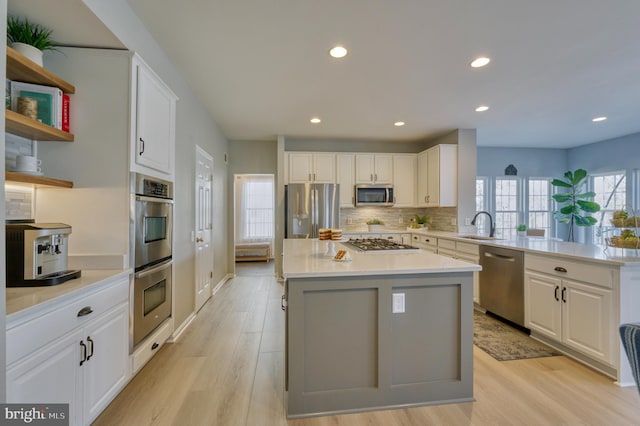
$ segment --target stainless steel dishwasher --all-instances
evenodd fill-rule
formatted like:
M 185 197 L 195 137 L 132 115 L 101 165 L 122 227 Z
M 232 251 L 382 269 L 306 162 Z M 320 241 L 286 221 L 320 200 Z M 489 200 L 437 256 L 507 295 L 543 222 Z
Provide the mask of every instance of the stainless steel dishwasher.
M 480 245 L 480 263 L 483 269 L 479 274 L 479 287 L 480 305 L 488 311 L 523 327 L 524 327 L 524 253 L 521 251 L 482 245 Z

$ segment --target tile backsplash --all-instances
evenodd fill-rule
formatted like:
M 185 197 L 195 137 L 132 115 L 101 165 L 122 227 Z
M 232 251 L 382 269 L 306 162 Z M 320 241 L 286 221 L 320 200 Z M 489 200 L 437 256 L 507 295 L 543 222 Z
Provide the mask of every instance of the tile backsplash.
M 15 220 L 34 219 L 34 189 L 27 187 L 22 187 L 10 185 L 5 185 L 5 220 Z
M 375 218 L 380 219 L 386 226 L 391 228 L 406 227 L 411 223 L 411 219 L 417 214 L 422 216 L 427 215 L 432 221 L 428 225 L 429 229 L 454 232 L 457 232 L 457 226 L 452 224 L 452 219 L 457 219 L 457 210 L 455 207 L 449 208 L 400 208 L 378 207 L 359 207 L 357 208 L 340 208 L 340 216 L 341 228 L 346 229 L 350 228 L 365 227 L 368 220 Z

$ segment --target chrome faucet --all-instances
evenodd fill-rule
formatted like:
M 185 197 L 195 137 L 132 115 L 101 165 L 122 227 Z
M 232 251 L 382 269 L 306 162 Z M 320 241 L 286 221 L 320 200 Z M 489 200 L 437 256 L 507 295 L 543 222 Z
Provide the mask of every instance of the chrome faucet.
M 471 225 L 475 226 L 476 222 L 476 218 L 482 213 L 486 214 L 489 218 L 490 224 L 490 230 L 489 237 L 494 237 L 495 231 L 495 227 L 493 221 L 493 219 L 490 213 L 486 211 L 480 211 L 476 213 L 471 222 Z

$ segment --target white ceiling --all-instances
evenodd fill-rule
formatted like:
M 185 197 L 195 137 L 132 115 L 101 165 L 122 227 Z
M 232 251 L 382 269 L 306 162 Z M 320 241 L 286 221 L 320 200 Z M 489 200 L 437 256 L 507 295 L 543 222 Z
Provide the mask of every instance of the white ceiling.
M 131 6 L 184 75 L 224 133 L 231 140 L 271 140 L 280 135 L 303 138 L 414 140 L 429 138 L 459 128 L 477 128 L 479 146 L 542 147 L 571 147 L 640 131 L 640 0 L 348 0 L 128 0 Z M 326 53 L 333 44 L 343 44 L 351 52 L 343 61 L 330 58 Z M 472 70 L 467 64 L 478 55 L 489 55 L 493 61 L 484 69 Z M 477 114 L 475 107 L 482 104 L 490 105 L 489 111 Z M 311 116 L 320 116 L 324 122 L 316 126 L 309 123 Z M 609 120 L 592 124 L 591 118 L 604 114 Z M 20 4 L 43 0 L 10 0 L 10 6 Z M 51 22 L 51 8 L 47 8 L 42 22 Z M 392 126 L 398 119 L 408 123 L 402 128 Z M 93 34 L 93 22 L 84 31 Z M 75 37 L 87 37 L 75 29 Z

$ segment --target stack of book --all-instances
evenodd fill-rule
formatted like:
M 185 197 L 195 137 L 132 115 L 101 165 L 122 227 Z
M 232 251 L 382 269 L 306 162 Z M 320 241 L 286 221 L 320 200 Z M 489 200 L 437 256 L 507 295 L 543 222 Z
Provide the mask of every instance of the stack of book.
M 33 84 L 15 81 L 10 81 L 11 93 L 11 111 L 17 111 L 18 97 L 25 97 L 37 100 L 37 113 L 38 121 L 66 132 L 69 132 L 70 126 L 70 117 L 69 113 L 70 105 L 70 97 L 57 87 Z

